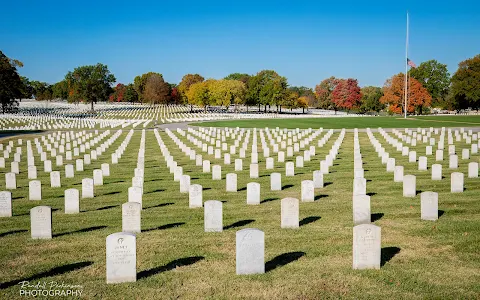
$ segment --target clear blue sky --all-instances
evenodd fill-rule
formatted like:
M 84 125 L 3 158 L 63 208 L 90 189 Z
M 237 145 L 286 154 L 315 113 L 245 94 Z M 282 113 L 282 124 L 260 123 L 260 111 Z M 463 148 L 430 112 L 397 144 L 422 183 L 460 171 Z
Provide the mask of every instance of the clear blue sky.
M 289 85 L 313 86 L 329 76 L 357 78 L 361 86 L 372 85 L 382 86 L 387 78 L 404 70 L 406 11 L 410 12 L 410 57 L 416 64 L 431 59 L 447 64 L 451 74 L 455 71 L 459 62 L 480 53 L 480 1 L 310 1 L 170 1 L 57 1 L 17 1 L 3 1 L 0 22 L 0 48 L 7 56 L 21 60 L 25 66 L 19 72 L 30 79 L 54 83 L 63 79 L 66 73 L 78 66 L 100 62 L 106 64 L 120 83 L 132 82 L 135 76 L 150 71 L 160 72 L 168 82 L 178 83 L 186 73 L 198 73 L 207 78 L 221 78 L 233 72 L 254 74 L 263 69 L 271 69 L 288 78 Z

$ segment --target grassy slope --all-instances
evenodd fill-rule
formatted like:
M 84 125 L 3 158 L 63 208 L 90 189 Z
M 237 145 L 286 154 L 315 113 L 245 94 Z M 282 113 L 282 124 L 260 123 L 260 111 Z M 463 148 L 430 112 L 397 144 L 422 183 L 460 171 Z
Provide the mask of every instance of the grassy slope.
M 269 173 L 264 168 L 265 160 L 260 153 L 260 178 L 249 180 L 246 159 L 237 184 L 240 190 L 250 181 L 261 182 L 263 203 L 259 206 L 246 206 L 246 190 L 234 194 L 225 192 L 225 181 L 214 181 L 177 150 L 168 136 L 162 133 L 162 137 L 179 162 L 192 177 L 192 182 L 204 185 L 204 200 L 215 199 L 224 201 L 224 226 L 243 221 L 244 226 L 235 226 L 221 233 L 203 233 L 203 209 L 189 209 L 187 195 L 178 193 L 178 183 L 174 183 L 161 156 L 153 132 L 147 132 L 144 208 L 142 212 L 142 233 L 137 235 L 137 269 L 140 277 L 135 284 L 105 285 L 105 239 L 108 234 L 121 231 L 121 204 L 127 201 L 127 192 L 136 162 L 141 132 L 136 131 L 119 165 L 111 165 L 111 176 L 104 179 L 105 185 L 95 189 L 96 198 L 81 201 L 81 214 L 66 216 L 63 212 L 63 187 L 80 186 L 81 179 L 88 176 L 105 161 L 125 137 L 123 133 L 104 155 L 73 179 L 62 178 L 62 188 L 50 189 L 48 177 L 37 167 L 43 186 L 44 201 L 28 202 L 28 181 L 26 177 L 26 159 L 22 163 L 17 189 L 13 193 L 14 218 L 0 218 L 0 284 L 38 275 L 36 280 L 56 281 L 83 285 L 85 298 L 168 299 L 179 297 L 183 299 L 280 298 L 296 299 L 333 298 L 375 298 L 386 297 L 419 299 L 424 298 L 475 298 L 480 292 L 479 257 L 480 231 L 478 191 L 480 187 L 480 179 L 466 179 L 466 192 L 454 196 L 449 193 L 449 178 L 448 162 L 443 162 L 445 179 L 440 182 L 430 181 L 430 172 L 415 171 L 416 166 L 389 147 L 380 135 L 374 134 L 406 169 L 405 174 L 418 174 L 417 189 L 439 191 L 439 207 L 444 213 L 437 222 L 420 221 L 420 196 L 410 199 L 402 198 L 402 185 L 393 181 L 393 175 L 386 172 L 364 132 L 360 135 L 368 193 L 372 195 L 372 211 L 377 219 L 374 224 L 381 226 L 384 264 L 381 270 L 352 271 L 352 215 L 351 200 L 353 173 L 353 133 L 347 133 L 334 166 L 325 178 L 329 185 L 316 191 L 317 202 L 300 204 L 300 217 L 306 224 L 297 230 L 280 229 L 280 199 L 289 196 L 300 197 L 300 181 L 309 179 L 338 136 L 336 132 L 323 148 L 317 148 L 317 156 L 293 177 L 282 177 L 282 185 L 289 187 L 279 192 L 269 192 Z M 282 254 L 299 252 L 300 258 L 284 265 L 289 259 L 274 260 L 279 266 L 263 275 L 235 276 L 235 230 L 253 226 L 265 231 L 267 262 Z M 48 241 L 30 240 L 29 235 L 29 209 L 37 205 L 49 205 L 58 210 L 53 213 L 53 232 L 60 235 Z M 19 298 L 17 285 L 0 290 L 0 294 L 8 299 Z M 222 177 L 234 169 L 234 164 L 222 167 Z M 68 266 L 80 262 L 86 266 L 72 271 Z M 460 170 L 466 174 L 466 163 L 460 159 Z M 53 277 L 41 273 L 57 268 Z M 418 146 L 417 151 L 424 154 L 424 147 Z M 0 170 L 3 185 L 5 169 Z M 221 162 L 210 156 L 211 162 Z M 285 172 L 283 167 L 274 171 Z M 175 268 L 179 262 L 185 266 Z
M 386 128 L 405 128 L 428 127 L 476 127 L 480 126 L 480 116 L 439 116 L 437 117 L 410 117 L 406 120 L 400 117 L 352 117 L 330 118 L 311 118 L 289 119 L 277 119 L 261 120 L 263 119 L 249 120 L 221 121 L 197 123 L 192 124 L 198 126 L 231 127 L 251 128 L 256 127 L 262 128 L 267 127 L 273 128 L 277 127 L 284 128 L 341 128 L 375 128 L 379 127 Z

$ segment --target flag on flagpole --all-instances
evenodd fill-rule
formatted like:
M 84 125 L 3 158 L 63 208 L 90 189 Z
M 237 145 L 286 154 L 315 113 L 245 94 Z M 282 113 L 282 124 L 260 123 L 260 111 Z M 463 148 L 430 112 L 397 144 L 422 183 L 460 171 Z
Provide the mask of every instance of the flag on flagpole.
M 411 60 L 408 58 L 407 57 L 407 62 L 408 66 L 413 67 L 411 68 L 416 68 L 416 64 Z

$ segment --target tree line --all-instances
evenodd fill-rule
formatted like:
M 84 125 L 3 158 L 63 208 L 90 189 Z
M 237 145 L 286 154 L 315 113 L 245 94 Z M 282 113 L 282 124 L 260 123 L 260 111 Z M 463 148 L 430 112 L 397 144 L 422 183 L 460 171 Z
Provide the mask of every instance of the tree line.
M 308 107 L 364 113 L 386 111 L 392 114 L 401 114 L 404 110 L 404 86 L 405 74 L 399 73 L 386 80 L 383 87 L 368 86 L 360 88 L 356 79 L 330 77 L 323 80 L 313 88 L 302 86 L 289 86 L 287 79 L 273 70 L 263 70 L 254 75 L 239 73 L 233 73 L 221 79 L 206 79 L 199 74 L 186 74 L 178 84 L 165 82 L 162 73 L 150 72 L 136 76 L 132 82 L 127 84 L 119 83 L 112 88 L 117 79 L 104 64 L 81 66 L 67 73 L 62 81 L 53 84 L 32 80 L 18 75 L 17 68 L 22 67 L 22 63 L 17 60 L 10 59 L 0 52 L 1 60 L 0 95 L 3 111 L 14 110 L 18 104 L 16 99 L 34 98 L 38 100 L 64 99 L 72 103 L 85 102 L 90 103 L 93 111 L 95 101 L 102 101 L 159 104 L 179 104 L 202 107 L 206 109 L 210 106 L 228 107 L 232 104 L 236 110 L 239 105 L 258 106 L 258 110 L 271 111 L 273 106 L 278 113 L 285 109 L 303 108 L 304 113 Z M 480 54 L 461 62 L 458 69 L 452 77 L 448 72 L 447 66 L 434 60 L 423 62 L 417 67 L 410 69 L 407 75 L 408 81 L 408 113 L 422 114 L 429 113 L 432 108 L 455 110 L 470 108 L 479 110 L 480 106 Z

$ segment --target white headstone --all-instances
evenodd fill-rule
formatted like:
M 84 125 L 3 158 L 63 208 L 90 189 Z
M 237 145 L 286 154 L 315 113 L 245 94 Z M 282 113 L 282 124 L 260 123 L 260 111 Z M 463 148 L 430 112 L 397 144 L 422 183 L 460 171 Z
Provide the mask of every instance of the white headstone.
M 286 165 L 286 176 L 295 176 L 294 167 L 294 163 L 292 162 L 287 162 Z
M 70 189 L 65 190 L 64 194 L 65 200 L 65 214 L 75 214 L 79 213 L 79 190 L 77 189 L 72 188 Z
M 365 224 L 370 224 L 371 222 L 370 196 L 366 195 L 354 195 L 353 198 L 353 215 L 354 225 Z
M 42 194 L 41 185 L 41 181 L 39 180 L 33 180 L 29 182 L 29 200 L 42 200 Z
M 226 191 L 229 192 L 237 192 L 237 174 L 235 173 L 228 173 L 226 176 Z
M 50 174 L 51 187 L 61 187 L 60 174 L 60 172 L 58 171 L 52 171 Z
M 381 259 L 381 228 L 375 225 L 371 224 L 362 224 L 353 227 L 353 269 L 380 269 Z
M 260 203 L 260 185 L 259 183 L 251 182 L 247 184 L 247 204 L 252 205 L 259 205 Z
M 212 180 L 220 180 L 222 179 L 221 170 L 221 166 L 219 165 L 214 165 L 212 168 Z
M 415 197 L 416 195 L 416 177 L 413 175 L 405 175 L 403 179 L 403 196 L 406 197 Z
M 52 239 L 52 216 L 51 207 L 47 206 L 38 206 L 30 209 L 31 227 L 31 239 Z
M 468 165 L 468 177 L 471 178 L 477 178 L 478 176 L 479 164 L 476 162 L 470 162 Z
M 319 170 L 313 172 L 313 178 L 314 188 L 323 188 L 324 183 L 323 180 L 323 173 Z
M 189 207 L 191 208 L 202 207 L 203 203 L 203 189 L 201 185 L 197 184 L 191 184 L 189 188 Z
M 205 232 L 223 232 L 223 216 L 222 207 L 223 203 L 219 201 L 215 200 L 209 200 L 204 203 L 204 226 Z
M 464 174 L 459 172 L 455 172 L 451 173 L 451 192 L 454 193 L 462 193 L 464 190 Z
M 299 226 L 299 200 L 295 198 L 285 198 L 281 200 L 281 228 L 298 228 Z
M 69 164 L 68 164 L 66 165 L 65 166 L 65 178 L 74 178 L 74 169 L 73 165 Z
M 301 183 L 301 201 L 304 202 L 313 202 L 314 200 L 314 184 L 312 180 L 303 180 Z
M 250 178 L 258 178 L 259 176 L 259 169 L 258 164 L 250 164 Z
M 92 178 L 86 178 L 82 179 L 82 198 L 94 198 L 94 182 Z
M 432 167 L 432 174 L 431 179 L 434 180 L 442 180 L 442 165 L 440 164 L 433 164 Z
M 110 234 L 106 239 L 106 265 L 107 283 L 135 282 L 137 274 L 136 267 L 136 238 L 135 234 L 127 232 Z
M 282 189 L 281 176 L 281 174 L 279 173 L 271 173 L 270 176 L 271 186 L 271 190 L 274 191 L 278 191 Z
M 236 232 L 236 275 L 261 274 L 265 273 L 264 248 L 265 248 L 264 237 L 264 232 L 258 229 L 246 228 Z
M 93 171 L 93 175 L 94 185 L 97 186 L 102 186 L 103 184 L 103 173 L 101 169 L 96 169 L 94 170 Z
M 139 187 L 135 186 L 133 186 L 128 188 L 128 202 L 135 202 L 140 204 L 140 207 L 142 207 L 143 203 L 143 189 Z
M 12 215 L 12 205 L 11 192 L 7 191 L 0 191 L 0 217 L 11 217 Z
M 421 195 L 421 219 L 424 220 L 430 220 L 434 221 L 438 219 L 438 193 L 434 192 L 426 191 L 428 192 L 422 192 Z
M 142 208 L 140 203 L 134 202 L 127 202 L 122 205 L 122 231 L 125 232 L 137 233 L 141 232 L 141 212 Z

